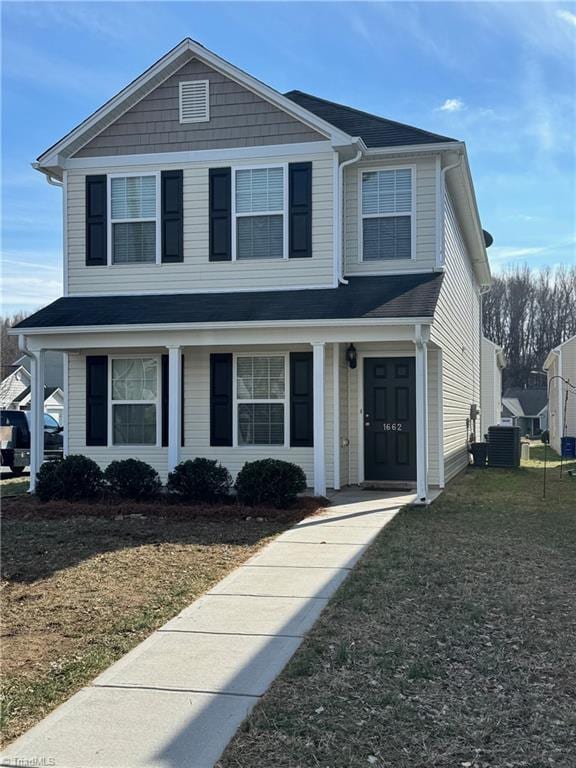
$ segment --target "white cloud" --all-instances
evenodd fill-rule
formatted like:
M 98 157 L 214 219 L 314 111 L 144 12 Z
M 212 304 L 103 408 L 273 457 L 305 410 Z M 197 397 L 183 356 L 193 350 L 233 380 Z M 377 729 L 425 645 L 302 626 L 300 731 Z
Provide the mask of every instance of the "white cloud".
M 7 313 L 19 310 L 31 310 L 37 307 L 44 306 L 62 295 L 62 266 L 59 262 L 60 254 L 40 251 L 11 251 L 4 256 L 2 264 L 2 289 L 0 300 L 2 312 Z
M 450 99 L 446 99 L 442 105 L 438 108 L 440 111 L 451 112 L 455 112 L 463 110 L 465 107 L 464 103 L 461 99 L 457 98 Z
M 556 16 L 562 20 L 576 27 L 576 14 L 566 10 L 556 10 Z

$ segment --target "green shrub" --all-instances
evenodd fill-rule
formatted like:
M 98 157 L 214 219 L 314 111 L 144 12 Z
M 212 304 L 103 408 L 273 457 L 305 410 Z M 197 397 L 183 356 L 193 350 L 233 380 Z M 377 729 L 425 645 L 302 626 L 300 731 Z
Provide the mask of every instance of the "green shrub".
M 60 499 L 71 501 L 94 498 L 101 492 L 103 484 L 103 474 L 98 465 L 91 459 L 82 455 L 70 455 L 60 461 L 43 462 L 37 475 L 35 492 L 41 501 Z
M 182 501 L 213 503 L 229 495 L 232 481 L 230 474 L 227 469 L 215 460 L 202 458 L 182 462 L 168 475 L 167 490 L 175 497 Z
M 251 506 L 262 505 L 269 505 L 280 508 L 286 507 L 295 500 L 297 494 L 305 490 L 306 486 L 306 477 L 301 467 L 285 461 L 273 459 L 265 459 L 245 463 L 236 480 L 235 486 L 240 502 Z
M 162 485 L 159 475 L 154 468 L 145 462 L 132 458 L 122 460 L 116 460 L 110 463 L 104 473 L 104 478 L 113 494 L 123 498 L 138 501 L 150 500 L 155 498 L 159 495 Z

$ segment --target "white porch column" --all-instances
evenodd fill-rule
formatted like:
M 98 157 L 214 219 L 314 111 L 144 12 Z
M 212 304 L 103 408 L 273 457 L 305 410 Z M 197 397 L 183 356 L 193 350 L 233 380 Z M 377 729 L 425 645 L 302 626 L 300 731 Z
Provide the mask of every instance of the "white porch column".
M 36 476 L 44 459 L 44 369 L 45 357 L 44 350 L 39 350 L 30 355 L 31 361 L 31 399 L 30 422 L 30 491 L 34 491 L 36 482 Z
M 325 416 L 324 412 L 325 394 L 325 342 L 312 342 L 313 352 L 313 376 L 314 410 L 313 436 L 314 440 L 314 489 L 315 495 L 325 495 L 326 491 L 325 456 Z
M 336 342 L 332 344 L 333 364 L 333 473 L 334 477 L 333 482 L 333 486 L 335 490 L 340 490 L 340 389 L 340 344 Z
M 420 336 L 416 341 L 416 358 L 415 362 L 416 372 L 416 428 L 417 478 L 417 498 L 420 503 L 426 503 L 428 492 L 428 377 L 427 354 L 427 344 Z
M 169 346 L 168 377 L 169 380 L 168 391 L 168 470 L 172 471 L 179 462 L 179 458 L 181 441 L 181 346 Z

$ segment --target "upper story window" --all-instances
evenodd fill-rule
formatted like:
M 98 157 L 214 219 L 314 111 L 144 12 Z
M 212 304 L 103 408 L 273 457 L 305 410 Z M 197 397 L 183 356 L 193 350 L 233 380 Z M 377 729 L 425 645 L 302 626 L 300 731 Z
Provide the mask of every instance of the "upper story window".
M 179 123 L 189 123 L 209 121 L 209 80 L 198 80 L 196 81 L 179 82 Z
M 110 176 L 110 227 L 111 258 L 113 264 L 154 263 L 158 260 L 158 247 L 159 243 L 158 230 L 158 176 L 150 175 Z
M 236 403 L 235 414 L 238 445 L 284 445 L 287 432 L 286 425 L 286 357 L 283 355 L 250 357 L 240 356 L 236 358 Z
M 233 239 L 235 247 L 235 256 L 236 260 L 251 259 L 282 259 L 287 257 L 287 212 L 286 174 L 284 165 L 264 168 L 235 169 L 233 201 L 234 205 L 234 226 Z
M 411 168 L 401 168 L 363 171 L 361 175 L 361 215 L 362 261 L 369 261 L 411 259 L 413 255 L 413 173 Z

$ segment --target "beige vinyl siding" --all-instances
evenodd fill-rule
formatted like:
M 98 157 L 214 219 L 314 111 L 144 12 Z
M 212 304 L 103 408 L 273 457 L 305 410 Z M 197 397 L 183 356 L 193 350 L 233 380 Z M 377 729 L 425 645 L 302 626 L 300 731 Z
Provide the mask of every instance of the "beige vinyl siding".
M 500 423 L 502 407 L 502 378 L 501 371 L 498 365 L 495 345 L 486 339 L 482 338 L 481 343 L 481 428 L 479 438 L 483 439 L 490 426 L 494 426 Z
M 446 194 L 444 223 L 445 239 L 445 274 L 432 327 L 431 340 L 443 350 L 443 405 L 445 476 L 446 481 L 455 476 L 468 463 L 466 421 L 469 417 L 471 404 L 480 404 L 480 303 L 477 286 L 468 255 L 466 245 L 449 194 Z
M 308 486 L 312 487 L 314 480 L 314 451 L 313 447 L 301 448 L 273 446 L 210 447 L 210 359 L 211 349 L 203 347 L 183 349 L 184 361 L 184 445 L 180 450 L 181 460 L 203 457 L 217 459 L 235 476 L 245 462 L 271 457 L 293 462 L 302 467 L 306 474 Z M 86 446 L 85 432 L 86 412 L 86 356 L 82 355 L 69 355 L 69 453 L 80 453 L 91 457 L 104 469 L 111 460 L 133 457 L 146 461 L 156 468 L 165 482 L 167 475 L 167 447 L 121 446 L 100 447 Z M 333 390 L 331 372 L 332 354 L 327 344 L 326 350 L 325 431 L 326 463 L 326 479 L 329 487 L 333 486 L 333 414 Z M 290 347 L 275 345 L 260 348 L 252 346 L 218 347 L 217 352 L 232 352 L 250 354 L 270 354 L 294 351 L 311 351 L 310 345 L 303 345 Z M 138 354 L 166 354 L 166 349 L 145 350 L 138 350 Z M 91 350 L 89 354 L 106 354 L 105 350 Z M 128 354 L 135 350 L 124 350 Z
M 436 164 L 434 156 L 401 160 L 371 160 L 352 165 L 344 170 L 344 183 L 345 201 L 344 220 L 345 224 L 344 237 L 344 272 L 351 275 L 393 271 L 420 271 L 434 268 L 436 261 Z M 415 170 L 414 187 L 416 209 L 415 236 L 416 241 L 415 258 L 410 260 L 404 259 L 362 262 L 360 250 L 361 207 L 360 200 L 360 175 L 363 170 L 402 166 L 412 166 Z
M 198 150 L 304 142 L 325 140 L 325 137 L 229 78 L 196 59 L 192 59 L 118 118 L 76 153 L 74 157 L 88 157 Z M 205 122 L 180 124 L 179 119 L 179 83 L 192 80 L 209 80 L 210 119 Z
M 559 454 L 561 447 L 561 438 L 564 433 L 564 425 L 566 425 L 566 436 L 576 436 L 576 396 L 572 395 L 573 390 L 558 378 L 552 380 L 552 377 L 560 375 L 576 385 L 576 336 L 559 347 L 560 357 L 554 355 L 554 361 L 548 370 L 549 396 L 549 416 L 550 444 Z M 566 402 L 566 390 L 570 391 Z
M 179 168 L 183 169 L 184 237 L 184 262 L 175 264 L 142 264 L 99 266 L 85 266 L 85 177 L 95 171 L 73 170 L 68 172 L 67 190 L 68 250 L 68 285 L 70 294 L 125 293 L 250 290 L 332 285 L 333 279 L 333 154 L 329 152 L 297 157 L 299 161 L 313 162 L 312 183 L 312 258 L 261 261 L 209 262 L 209 168 L 220 166 L 264 166 L 293 161 L 293 157 L 280 157 L 230 162 L 171 164 L 159 166 L 143 166 L 142 173 Z M 135 167 L 108 168 L 109 173 L 134 173 Z M 99 169 L 97 173 L 107 173 L 106 169 Z

